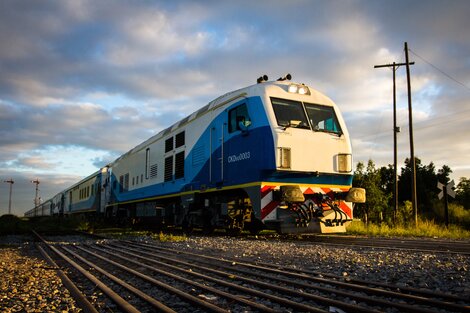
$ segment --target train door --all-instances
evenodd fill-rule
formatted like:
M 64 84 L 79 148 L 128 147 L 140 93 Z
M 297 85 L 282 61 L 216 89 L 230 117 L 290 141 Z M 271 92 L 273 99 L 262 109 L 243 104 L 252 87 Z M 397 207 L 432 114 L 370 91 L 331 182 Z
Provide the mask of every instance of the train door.
M 249 179 L 247 176 L 248 168 L 250 162 L 252 145 L 261 144 L 258 142 L 250 142 L 249 129 L 251 122 L 246 101 L 245 101 L 229 109 L 226 116 L 227 121 L 226 126 L 224 148 L 226 165 L 225 168 L 225 181 L 229 184 L 247 183 Z
M 72 210 L 73 198 L 73 192 L 74 191 L 70 190 L 69 195 L 68 211 L 69 214 Z
M 209 178 L 211 185 L 219 185 L 223 184 L 224 178 L 224 131 L 225 125 L 222 123 L 217 123 L 217 121 L 214 121 L 210 129 L 210 157 Z

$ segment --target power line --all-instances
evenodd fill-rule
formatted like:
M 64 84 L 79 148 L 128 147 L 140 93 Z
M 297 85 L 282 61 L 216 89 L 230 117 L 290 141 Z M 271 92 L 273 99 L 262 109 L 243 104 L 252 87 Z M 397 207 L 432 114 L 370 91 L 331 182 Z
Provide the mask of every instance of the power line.
M 454 123 L 460 120 L 469 118 L 469 115 L 464 115 L 457 113 L 453 113 L 455 114 L 450 114 L 444 115 L 434 118 L 416 122 L 415 124 L 415 130 L 419 130 L 440 125 Z M 354 139 L 374 139 L 370 141 L 375 142 L 377 138 L 380 138 L 390 134 L 394 130 L 389 130 L 385 131 L 382 131 L 371 134 L 367 134 L 362 136 L 355 136 Z M 404 125 L 399 127 L 403 130 L 408 129 L 408 125 Z M 470 110 L 466 110 L 461 113 L 470 111 Z M 453 115 L 458 115 L 454 118 Z
M 452 76 L 425 59 L 421 56 L 417 54 L 417 53 L 410 49 L 407 49 L 416 56 L 439 72 L 444 75 L 451 80 L 462 86 L 468 90 L 470 91 L 470 87 L 466 85 Z

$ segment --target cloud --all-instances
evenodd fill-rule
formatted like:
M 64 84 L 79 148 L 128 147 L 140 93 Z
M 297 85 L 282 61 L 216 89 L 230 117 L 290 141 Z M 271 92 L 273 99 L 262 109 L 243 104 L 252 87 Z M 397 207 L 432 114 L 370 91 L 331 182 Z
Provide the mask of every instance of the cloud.
M 222 94 L 254 83 L 257 77 L 267 73 L 272 80 L 291 72 L 295 81 L 303 82 L 324 93 L 337 103 L 344 115 L 353 143 L 355 159 L 366 161 L 370 156 L 381 166 L 392 162 L 392 72 L 388 69 L 374 69 L 373 65 L 404 61 L 403 41 L 407 41 L 411 50 L 410 59 L 417 63 L 411 67 L 412 92 L 416 153 L 424 162 L 447 163 L 458 170 L 458 176 L 470 175 L 465 156 L 469 153 L 465 134 L 469 133 L 470 102 L 468 89 L 454 80 L 470 85 L 470 46 L 465 30 L 469 28 L 470 7 L 466 1 L 441 2 L 433 0 L 413 2 L 405 1 L 329 1 L 325 2 L 297 1 L 204 1 L 150 2 L 67 0 L 59 2 L 5 1 L 0 4 L 0 154 L 0 172 L 8 176 L 40 173 L 46 177 L 56 170 L 55 176 L 68 183 L 70 177 L 83 177 Z M 398 122 L 403 131 L 399 135 L 399 159 L 408 157 L 406 70 L 402 67 L 397 70 L 397 94 Z
M 14 182 L 12 186 L 12 214 L 22 216 L 26 210 L 32 209 L 34 205 L 35 191 L 36 185 L 30 182 L 39 178 L 40 183 L 38 196 L 45 200 L 51 198 L 61 191 L 66 186 L 70 186 L 81 178 L 75 175 L 65 175 L 57 172 L 52 174 L 42 174 L 38 177 L 37 173 L 33 171 L 11 173 L 11 171 L 5 171 L 0 168 L 0 177 L 2 180 L 0 184 L 0 215 L 7 214 L 8 212 L 9 190 L 9 184 L 3 183 L 3 180 L 12 178 Z

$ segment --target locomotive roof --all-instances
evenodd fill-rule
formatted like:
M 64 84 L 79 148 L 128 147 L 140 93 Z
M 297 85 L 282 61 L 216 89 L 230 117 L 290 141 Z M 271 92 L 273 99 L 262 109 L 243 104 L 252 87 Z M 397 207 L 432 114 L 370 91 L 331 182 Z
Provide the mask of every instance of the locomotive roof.
M 255 93 L 260 94 L 260 89 L 266 90 L 266 89 L 274 87 L 287 86 L 293 84 L 303 85 L 289 81 L 266 81 L 228 92 L 216 98 L 203 107 L 168 127 L 162 130 L 148 139 L 133 148 L 119 157 L 108 165 L 111 165 L 128 155 L 141 150 L 148 145 L 165 136 L 173 131 L 175 131 L 189 122 L 220 106 L 242 97 Z M 320 92 L 309 87 L 313 95 L 322 100 L 327 102 L 331 102 L 331 100 Z

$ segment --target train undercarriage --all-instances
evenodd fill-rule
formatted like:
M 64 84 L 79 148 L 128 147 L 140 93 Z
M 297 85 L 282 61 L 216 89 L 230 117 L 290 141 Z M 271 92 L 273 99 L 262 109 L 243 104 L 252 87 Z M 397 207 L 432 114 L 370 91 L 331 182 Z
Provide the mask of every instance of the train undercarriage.
M 279 233 L 322 233 L 345 232 L 348 224 L 352 219 L 352 203 L 344 201 L 349 192 L 343 191 L 334 193 L 336 200 L 332 198 L 332 193 L 328 194 L 308 192 L 304 193 L 299 186 L 277 186 L 270 191 L 270 198 L 266 201 L 266 193 L 257 185 L 243 188 L 218 191 L 190 193 L 179 196 L 122 205 L 108 206 L 105 214 L 107 218 L 123 219 L 133 225 L 151 226 L 157 228 L 168 226 L 180 227 L 186 232 L 190 232 L 195 229 L 199 229 L 206 233 L 210 233 L 217 229 L 224 229 L 229 235 L 235 235 L 245 230 L 255 235 L 265 229 L 275 230 Z

